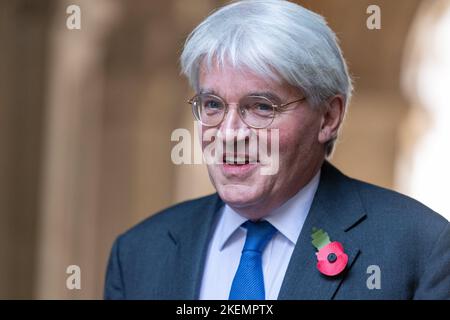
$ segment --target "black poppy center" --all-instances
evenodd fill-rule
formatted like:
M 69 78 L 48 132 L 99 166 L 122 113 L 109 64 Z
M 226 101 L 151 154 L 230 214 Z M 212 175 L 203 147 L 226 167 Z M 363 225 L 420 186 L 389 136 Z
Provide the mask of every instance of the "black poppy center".
M 329 255 L 328 253 L 327 259 L 329 263 L 334 263 L 337 259 L 337 257 L 335 253 L 330 253 Z

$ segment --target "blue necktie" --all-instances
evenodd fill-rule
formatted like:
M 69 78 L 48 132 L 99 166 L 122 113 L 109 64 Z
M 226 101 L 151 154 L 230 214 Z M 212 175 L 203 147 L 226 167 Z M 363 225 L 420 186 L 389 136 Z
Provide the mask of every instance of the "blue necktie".
M 239 265 L 232 283 L 229 298 L 229 300 L 264 300 L 265 298 L 264 280 L 262 266 L 262 254 L 266 246 L 277 230 L 267 221 L 256 222 L 248 221 L 243 224 L 243 227 L 247 229 L 247 234 Z

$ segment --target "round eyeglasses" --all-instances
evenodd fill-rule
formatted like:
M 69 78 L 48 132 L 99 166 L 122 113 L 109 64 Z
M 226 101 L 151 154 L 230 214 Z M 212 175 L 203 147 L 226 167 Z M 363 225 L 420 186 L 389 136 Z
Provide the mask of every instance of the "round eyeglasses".
M 271 125 L 273 121 L 277 111 L 291 104 L 305 100 L 305 97 L 282 104 L 276 104 L 266 97 L 260 96 L 254 96 L 250 95 L 240 99 L 238 103 L 238 114 L 243 122 L 250 127 L 257 129 L 265 128 Z M 210 127 L 218 126 L 224 119 L 228 111 L 229 104 L 224 101 L 224 99 L 216 95 L 207 93 L 202 93 L 196 95 L 187 102 L 191 104 L 194 117 L 204 125 Z

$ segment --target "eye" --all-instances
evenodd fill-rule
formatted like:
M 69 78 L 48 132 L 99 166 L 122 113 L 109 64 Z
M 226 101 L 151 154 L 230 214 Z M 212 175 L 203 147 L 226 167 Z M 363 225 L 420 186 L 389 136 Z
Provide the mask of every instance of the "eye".
M 256 111 L 265 112 L 272 112 L 272 106 L 268 104 L 263 103 L 260 103 L 256 104 L 254 108 L 258 110 Z
M 224 111 L 225 107 L 223 103 L 219 100 L 215 98 L 211 97 L 206 97 L 202 102 L 202 111 L 205 115 L 210 116 L 214 116 L 220 114 Z
M 258 116 L 265 117 L 272 116 L 273 114 L 273 109 L 272 105 L 266 102 L 256 102 L 251 105 L 250 110 L 252 113 Z
M 223 107 L 221 103 L 219 101 L 215 100 L 206 100 L 203 104 L 204 108 L 208 109 L 213 110 L 221 109 Z

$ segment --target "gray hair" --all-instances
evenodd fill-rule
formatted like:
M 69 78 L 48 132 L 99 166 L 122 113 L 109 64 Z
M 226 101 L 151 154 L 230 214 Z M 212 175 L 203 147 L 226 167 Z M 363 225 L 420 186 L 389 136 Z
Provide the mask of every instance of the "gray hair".
M 329 98 L 337 94 L 343 95 L 345 106 L 350 100 L 353 88 L 346 64 L 334 33 L 328 26 L 323 17 L 292 2 L 281 0 L 244 0 L 231 3 L 212 13 L 191 32 L 186 41 L 181 57 L 181 72 L 186 75 L 192 87 L 198 92 L 200 67 L 203 62 L 206 69 L 211 68 L 214 58 L 220 67 L 227 63 L 236 68 L 245 67 L 258 74 L 272 79 L 278 82 L 284 81 L 302 90 L 312 106 L 320 106 Z M 335 139 L 332 139 L 325 148 L 327 156 L 332 152 Z

